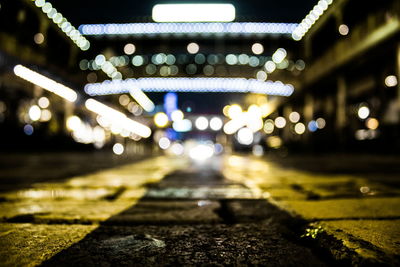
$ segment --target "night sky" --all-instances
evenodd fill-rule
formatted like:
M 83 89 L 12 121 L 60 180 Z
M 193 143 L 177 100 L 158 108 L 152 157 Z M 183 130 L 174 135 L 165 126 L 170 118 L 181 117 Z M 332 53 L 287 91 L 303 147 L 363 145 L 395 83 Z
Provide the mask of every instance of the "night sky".
M 98 0 L 70 0 L 68 1 L 59 1 L 53 2 L 55 7 L 75 25 L 79 25 L 85 23 L 113 23 L 149 21 L 151 18 L 151 12 L 152 8 L 155 4 L 166 3 L 187 3 L 191 2 L 196 3 L 232 3 L 236 9 L 237 20 L 246 21 L 285 22 L 293 22 L 298 24 L 319 0 L 237 0 L 223 0 L 213 1 L 209 0 L 195 1 L 136 0 L 118 0 L 114 1 Z

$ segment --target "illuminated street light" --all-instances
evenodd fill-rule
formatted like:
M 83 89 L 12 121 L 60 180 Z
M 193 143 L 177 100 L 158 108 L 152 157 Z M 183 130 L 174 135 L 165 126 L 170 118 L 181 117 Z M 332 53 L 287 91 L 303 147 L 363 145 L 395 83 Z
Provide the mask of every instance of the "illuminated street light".
M 59 83 L 36 72 L 31 70 L 28 68 L 21 65 L 16 65 L 14 68 L 14 73 L 21 78 L 24 79 L 49 91 L 56 94 L 61 97 L 71 102 L 75 102 L 77 98 L 77 94 L 74 90 Z

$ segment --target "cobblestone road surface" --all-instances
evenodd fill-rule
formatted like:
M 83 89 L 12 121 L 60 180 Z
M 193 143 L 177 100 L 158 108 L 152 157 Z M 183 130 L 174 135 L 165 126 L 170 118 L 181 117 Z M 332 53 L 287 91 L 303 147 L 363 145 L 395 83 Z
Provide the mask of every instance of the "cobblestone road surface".
M 25 266 L 62 266 L 121 265 L 131 266 L 156 265 L 249 265 L 288 266 L 323 266 L 339 264 L 356 265 L 382 264 L 393 265 L 399 264 L 400 244 L 400 190 L 393 175 L 378 180 L 357 175 L 329 174 L 302 171 L 282 166 L 271 160 L 235 155 L 227 155 L 201 163 L 191 162 L 187 159 L 161 156 L 122 166 L 57 181 L 39 182 L 22 189 L 4 191 L 0 195 L 0 266 Z

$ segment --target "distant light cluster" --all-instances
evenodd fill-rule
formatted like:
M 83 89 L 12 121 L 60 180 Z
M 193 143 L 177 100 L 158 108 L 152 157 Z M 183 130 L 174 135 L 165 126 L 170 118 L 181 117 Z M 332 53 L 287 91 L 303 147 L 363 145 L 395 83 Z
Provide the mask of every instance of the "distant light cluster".
M 301 40 L 303 37 L 319 18 L 328 8 L 331 3 L 332 5 L 333 0 L 320 0 L 313 8 L 309 13 L 302 21 L 294 30 L 292 34 L 292 38 L 297 41 Z
M 169 34 L 173 35 L 190 34 L 210 34 L 233 35 L 237 34 L 242 35 L 251 35 L 255 34 L 259 35 L 272 34 L 277 34 L 290 35 L 296 28 L 299 25 L 295 23 L 267 23 L 245 22 L 219 23 L 215 22 L 206 23 L 139 23 L 117 24 L 84 24 L 79 26 L 79 31 L 84 35 L 140 35 L 148 35 Z
M 52 6 L 50 2 L 43 0 L 36 0 L 34 2 L 37 7 L 42 9 L 42 12 L 46 14 L 50 20 L 51 19 L 69 38 L 83 51 L 90 49 L 90 42 L 73 26 L 71 24 L 63 15 L 54 8 Z
M 179 92 L 199 92 L 203 93 L 208 92 L 250 93 L 264 94 L 282 96 L 290 96 L 294 91 L 294 87 L 290 84 L 284 84 L 279 81 L 274 82 L 270 81 L 260 81 L 255 79 L 235 78 L 141 78 L 137 79 L 115 80 L 110 81 L 108 80 L 101 83 L 97 83 L 87 84 L 85 87 L 85 92 L 91 96 L 100 95 L 118 94 L 130 92 L 133 89 L 138 88 L 146 92 L 166 92 L 170 91 Z

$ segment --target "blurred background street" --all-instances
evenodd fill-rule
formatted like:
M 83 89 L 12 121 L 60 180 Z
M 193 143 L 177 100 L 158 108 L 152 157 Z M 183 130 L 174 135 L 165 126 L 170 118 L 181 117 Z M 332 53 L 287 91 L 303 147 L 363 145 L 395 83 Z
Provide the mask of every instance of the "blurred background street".
M 94 1 L 0 0 L 0 266 L 183 265 L 262 265 L 281 266 L 381 265 L 397 266 L 400 262 L 400 1 L 391 0 L 370 2 L 351 0 L 264 1 L 260 0 L 204 1 Z

